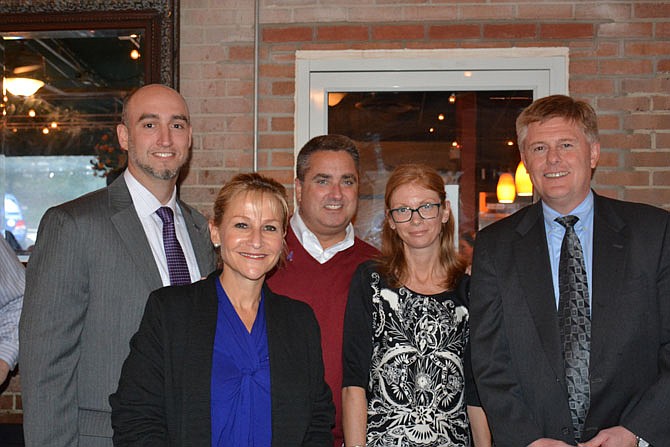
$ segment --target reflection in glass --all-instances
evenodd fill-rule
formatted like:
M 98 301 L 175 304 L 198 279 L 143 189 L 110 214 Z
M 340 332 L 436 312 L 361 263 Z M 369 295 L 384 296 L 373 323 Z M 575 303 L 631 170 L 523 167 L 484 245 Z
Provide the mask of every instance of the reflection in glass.
M 144 37 L 141 29 L 41 31 L 0 33 L 0 59 L 3 69 L 0 139 L 0 192 L 6 197 L 2 212 L 5 219 L 5 231 L 9 231 L 21 249 L 27 249 L 34 243 L 38 224 L 45 210 L 105 185 L 104 177 L 110 170 L 125 164 L 125 154 L 116 146 L 115 127 L 120 121 L 123 99 L 129 91 L 145 83 L 145 66 L 142 60 Z M 21 78 L 45 83 L 35 93 L 26 96 L 17 92 L 7 80 Z M 11 223 L 22 221 L 12 218 L 10 208 L 18 208 L 23 224 L 22 230 Z
M 380 232 L 384 217 L 383 197 L 387 177 L 398 163 L 419 162 L 431 165 L 441 173 L 447 185 L 458 185 L 460 200 L 456 197 L 447 197 L 451 202 L 458 204 L 460 232 L 475 230 L 519 208 L 518 203 L 501 209 L 495 198 L 498 179 L 505 172 L 514 173 L 520 160 L 515 133 L 515 121 L 520 111 L 532 102 L 533 94 L 530 90 L 518 91 L 475 91 L 329 92 L 328 97 L 328 132 L 347 135 L 356 141 L 361 155 L 361 199 L 356 224 L 357 235 L 377 246 L 380 244 Z

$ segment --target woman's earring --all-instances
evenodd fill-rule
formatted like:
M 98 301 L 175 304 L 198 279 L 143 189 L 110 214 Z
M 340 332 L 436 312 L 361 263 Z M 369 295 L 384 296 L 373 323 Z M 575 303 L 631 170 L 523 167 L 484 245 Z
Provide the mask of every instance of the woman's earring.
M 215 243 L 213 244 L 214 248 L 218 248 L 216 249 L 220 248 L 221 244 L 219 243 Z

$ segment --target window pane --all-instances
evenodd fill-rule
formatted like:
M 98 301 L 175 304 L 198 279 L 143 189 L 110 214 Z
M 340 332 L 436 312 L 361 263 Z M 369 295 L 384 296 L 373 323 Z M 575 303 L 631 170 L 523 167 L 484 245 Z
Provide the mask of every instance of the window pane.
M 401 163 L 414 162 L 426 163 L 436 168 L 444 178 L 447 185 L 459 185 L 461 200 L 450 196 L 451 203 L 458 206 L 460 231 L 479 229 L 493 217 L 508 213 L 511 208 L 501 208 L 492 203 L 489 211 L 486 198 L 495 200 L 496 185 L 501 173 L 515 171 L 520 159 L 515 134 L 515 121 L 520 111 L 532 102 L 532 90 L 518 91 L 427 91 L 329 92 L 328 97 L 328 132 L 347 135 L 357 142 L 361 155 L 361 199 L 356 224 L 357 234 L 375 245 L 380 246 L 380 232 L 383 221 L 383 203 L 386 180 L 394 167 Z

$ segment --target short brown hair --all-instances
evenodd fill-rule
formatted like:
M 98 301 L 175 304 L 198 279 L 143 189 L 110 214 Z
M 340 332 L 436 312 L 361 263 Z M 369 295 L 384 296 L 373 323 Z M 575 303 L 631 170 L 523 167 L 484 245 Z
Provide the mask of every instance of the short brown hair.
M 580 125 L 589 143 L 595 143 L 599 141 L 599 137 L 597 120 L 597 116 L 593 108 L 587 102 L 576 100 L 566 95 L 553 95 L 535 100 L 532 104 L 522 111 L 516 121 L 516 128 L 518 144 L 520 150 L 524 149 L 525 141 L 529 124 L 537 122 L 543 122 L 552 118 L 563 118 L 573 123 Z

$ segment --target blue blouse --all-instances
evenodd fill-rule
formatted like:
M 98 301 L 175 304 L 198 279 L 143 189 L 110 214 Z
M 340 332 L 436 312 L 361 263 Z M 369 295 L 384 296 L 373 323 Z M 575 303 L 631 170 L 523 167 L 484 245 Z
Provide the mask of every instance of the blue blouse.
M 219 280 L 217 282 L 218 310 L 211 375 L 211 413 L 212 447 L 237 446 L 270 447 L 272 435 L 271 424 L 271 398 L 269 353 L 263 295 L 251 333 L 247 330 L 234 308 Z

